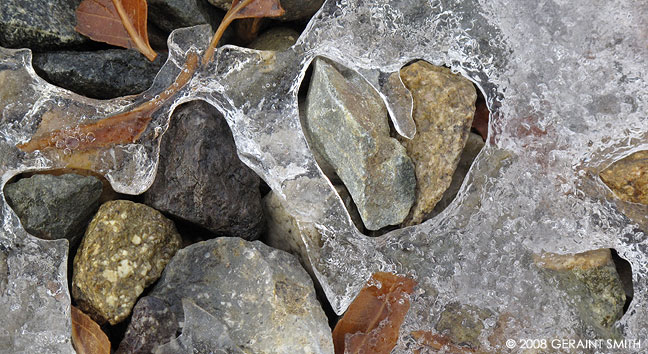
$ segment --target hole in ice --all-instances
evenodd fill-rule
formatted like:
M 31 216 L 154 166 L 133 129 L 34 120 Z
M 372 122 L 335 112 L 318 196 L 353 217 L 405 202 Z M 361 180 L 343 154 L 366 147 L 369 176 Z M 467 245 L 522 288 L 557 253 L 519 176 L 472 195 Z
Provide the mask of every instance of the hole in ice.
M 622 284 L 626 296 L 626 300 L 623 308 L 623 312 L 626 313 L 632 300 L 634 296 L 634 292 L 632 276 L 632 268 L 630 263 L 625 259 L 621 257 L 615 249 L 611 249 L 612 254 L 612 258 L 614 262 L 616 269 Z
M 420 223 L 438 214 L 449 205 L 456 195 L 475 158 L 483 146 L 488 133 L 489 112 L 483 94 L 470 81 L 444 67 L 437 67 L 423 61 L 416 61 L 400 69 L 400 78 L 415 98 L 413 117 L 417 126 L 417 134 L 412 141 L 399 136 L 393 127 L 383 100 L 372 86 L 358 73 L 328 59 L 319 57 L 315 59 L 307 71 L 299 92 L 299 108 L 302 127 L 312 152 L 322 171 L 335 187 L 359 231 L 372 236 L 378 236 L 395 229 Z

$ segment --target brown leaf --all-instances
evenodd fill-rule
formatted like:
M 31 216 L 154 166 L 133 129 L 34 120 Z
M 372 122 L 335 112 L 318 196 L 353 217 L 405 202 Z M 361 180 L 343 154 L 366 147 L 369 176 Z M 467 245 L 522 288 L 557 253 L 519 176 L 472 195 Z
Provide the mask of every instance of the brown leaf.
M 409 297 L 417 283 L 413 279 L 406 277 L 384 272 L 378 272 L 373 274 L 370 280 L 351 304 L 341 320 L 337 324 L 333 332 L 333 340 L 336 354 L 349 353 L 390 353 L 397 342 L 400 328 L 410 307 Z M 376 284 L 380 284 L 379 288 Z
M 152 61 L 158 56 L 150 46 L 147 31 L 147 5 L 146 0 L 84 0 L 79 6 L 76 11 L 77 24 L 76 31 L 95 40 L 118 46 L 136 49 Z
M 135 143 L 147 127 L 152 115 L 161 107 L 165 101 L 176 94 L 192 77 L 198 63 L 198 56 L 194 53 L 190 53 L 185 64 L 185 68 L 167 90 L 165 90 L 153 100 L 145 103 L 133 110 L 108 117 L 92 123 L 82 124 L 72 128 L 57 129 L 34 137 L 28 142 L 17 146 L 21 150 L 28 152 L 53 148 L 75 154 L 85 152 L 92 149 L 104 148 L 119 144 Z M 82 163 L 74 163 L 78 167 L 87 167 Z
M 75 349 L 78 354 L 109 354 L 111 345 L 106 335 L 101 329 L 99 325 L 88 316 L 74 306 L 71 306 L 72 334 L 72 342 Z
M 281 6 L 279 0 L 233 0 L 231 8 L 226 14 L 216 31 L 209 46 L 205 52 L 202 62 L 203 66 L 208 64 L 211 60 L 215 51 L 217 45 L 225 30 L 231 23 L 234 19 L 276 17 L 283 15 L 285 11 Z

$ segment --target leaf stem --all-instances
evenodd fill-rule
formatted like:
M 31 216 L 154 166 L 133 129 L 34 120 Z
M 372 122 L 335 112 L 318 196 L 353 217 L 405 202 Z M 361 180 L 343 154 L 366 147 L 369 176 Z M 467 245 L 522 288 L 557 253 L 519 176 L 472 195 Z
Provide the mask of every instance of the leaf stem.
M 112 0 L 113 4 L 115 7 L 123 25 L 130 37 L 136 45 L 136 46 L 150 61 L 154 61 L 157 55 L 150 47 L 141 37 L 133 25 L 131 21 L 128 17 L 126 11 L 123 6 L 120 0 Z
M 202 65 L 205 66 L 212 60 L 215 50 L 219 41 L 224 33 L 226 29 L 232 22 L 235 18 L 235 14 L 250 4 L 253 0 L 243 0 L 229 10 L 226 14 L 216 31 L 213 37 L 209 46 L 203 56 Z

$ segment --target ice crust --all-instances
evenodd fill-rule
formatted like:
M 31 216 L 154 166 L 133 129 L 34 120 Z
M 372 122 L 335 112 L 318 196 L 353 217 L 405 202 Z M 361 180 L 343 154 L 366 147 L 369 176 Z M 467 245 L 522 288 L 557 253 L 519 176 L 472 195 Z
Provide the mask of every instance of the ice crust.
M 523 324 L 512 338 L 596 338 L 597 334 L 581 322 L 564 293 L 539 272 L 531 259 L 534 252 L 576 253 L 603 247 L 615 249 L 633 265 L 634 299 L 617 327 L 625 339 L 648 341 L 648 244 L 646 237 L 648 214 L 630 219 L 621 212 L 632 207 L 615 199 L 597 176 L 602 169 L 634 151 L 648 149 L 648 82 L 648 3 L 631 0 L 514 0 L 329 0 L 313 18 L 294 47 L 275 53 L 226 46 L 218 50 L 214 63 L 199 72 L 172 102 L 166 102 L 138 143 L 107 149 L 93 169 L 105 174 L 117 192 L 137 194 L 147 190 L 154 178 L 160 139 L 173 109 L 185 101 L 203 99 L 221 110 L 230 125 L 242 160 L 264 179 L 279 196 L 286 199 L 289 212 L 302 222 L 313 222 L 323 235 L 324 247 L 309 247 L 310 260 L 335 312 L 342 313 L 372 273 L 379 270 L 409 274 L 420 282 L 395 352 L 410 352 L 414 342 L 408 334 L 415 330 L 431 330 L 445 304 L 458 302 L 513 316 Z M 442 213 L 421 225 L 393 231 L 377 239 L 359 234 L 331 184 L 319 170 L 301 130 L 296 95 L 309 64 L 317 56 L 323 56 L 361 73 L 384 97 L 398 133 L 412 137 L 411 101 L 396 94 L 404 88 L 385 79 L 415 58 L 447 66 L 473 80 L 483 92 L 492 113 L 488 143 L 477 158 L 455 201 Z M 61 107 L 68 119 L 81 123 L 126 110 L 161 93 L 177 75 L 189 51 L 203 51 L 211 35 L 207 26 L 176 30 L 170 39 L 170 56 L 151 88 L 143 94 L 105 101 L 85 98 L 45 82 L 32 70 L 30 50 L 0 49 L 0 164 L 1 186 L 19 172 L 51 169 L 63 166 L 57 155 L 39 153 L 25 154 L 14 146 L 31 138 L 45 112 Z M 28 235 L 2 196 L 0 203 L 0 253 L 5 253 L 7 276 L 0 274 L 0 314 L 0 352 L 71 353 L 65 241 L 44 241 Z M 485 322 L 487 335 L 494 330 L 495 321 Z

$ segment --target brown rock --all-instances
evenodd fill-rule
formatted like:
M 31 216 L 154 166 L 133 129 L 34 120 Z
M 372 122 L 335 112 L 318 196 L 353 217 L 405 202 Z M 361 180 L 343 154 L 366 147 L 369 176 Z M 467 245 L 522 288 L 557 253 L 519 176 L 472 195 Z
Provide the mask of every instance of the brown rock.
M 426 219 L 451 183 L 453 174 L 465 145 L 475 111 L 476 91 L 471 82 L 458 74 L 453 74 L 449 69 L 435 66 L 423 61 L 419 61 L 401 69 L 400 74 L 405 85 L 412 94 L 414 102 L 413 118 L 416 125 L 417 132 L 413 139 L 400 138 L 401 143 L 406 147 L 408 155 L 414 161 L 417 184 L 417 195 L 415 203 L 403 224 L 408 225 L 418 224 Z
M 648 205 L 648 151 L 639 151 L 616 162 L 599 174 L 603 181 L 620 199 L 630 202 L 644 204 Z
M 181 241 L 173 223 L 156 210 L 145 205 L 123 200 L 104 203 L 90 223 L 74 260 L 72 295 L 82 310 L 90 314 L 99 322 L 109 321 L 113 325 L 128 317 L 139 295 L 159 277 L 167 263 L 180 247 Z

